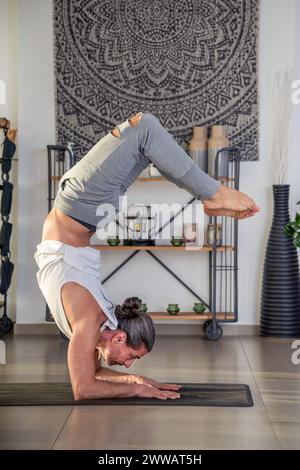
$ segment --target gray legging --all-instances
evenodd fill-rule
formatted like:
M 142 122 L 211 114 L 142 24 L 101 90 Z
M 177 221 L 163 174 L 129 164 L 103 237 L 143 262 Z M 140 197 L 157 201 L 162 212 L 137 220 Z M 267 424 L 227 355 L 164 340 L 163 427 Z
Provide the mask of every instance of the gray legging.
M 97 213 L 99 206 L 110 204 L 118 211 L 120 199 L 142 171 L 151 163 L 155 165 L 161 174 L 181 188 L 185 189 L 198 199 L 209 199 L 219 188 L 221 183 L 209 176 L 200 169 L 166 129 L 162 126 L 157 118 L 149 113 L 143 113 L 137 127 L 131 127 L 128 119 L 118 126 L 120 133 L 120 137 L 116 137 L 110 132 L 97 143 L 77 164 L 64 174 L 60 182 L 58 191 L 54 206 L 67 215 L 79 221 L 91 229 L 96 227 L 101 218 Z

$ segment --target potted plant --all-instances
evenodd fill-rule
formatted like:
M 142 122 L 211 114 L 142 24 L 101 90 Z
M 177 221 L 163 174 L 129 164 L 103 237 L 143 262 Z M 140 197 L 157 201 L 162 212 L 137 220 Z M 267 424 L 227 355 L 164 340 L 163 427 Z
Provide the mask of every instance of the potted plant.
M 296 248 L 300 248 L 300 214 L 298 213 L 297 212 L 294 221 L 290 221 L 289 223 L 285 225 L 284 230 L 285 234 L 289 237 L 293 239 L 293 242 Z M 297 205 L 300 204 L 300 200 L 297 204 Z

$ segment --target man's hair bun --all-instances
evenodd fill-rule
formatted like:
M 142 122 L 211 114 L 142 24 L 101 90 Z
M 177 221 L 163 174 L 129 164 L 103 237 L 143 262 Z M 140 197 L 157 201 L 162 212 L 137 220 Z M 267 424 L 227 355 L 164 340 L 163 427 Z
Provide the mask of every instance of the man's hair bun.
M 150 316 L 141 310 L 142 302 L 138 297 L 130 297 L 125 300 L 122 305 L 116 305 L 115 313 L 118 323 L 117 329 L 125 332 L 127 336 L 126 345 L 134 349 L 137 349 L 143 344 L 148 352 L 150 352 L 153 346 L 155 339 L 155 331 L 153 322 Z
M 130 297 L 125 300 L 122 305 L 117 305 L 115 311 L 115 312 L 117 319 L 127 319 L 134 318 L 141 313 L 141 308 L 142 300 L 137 297 Z

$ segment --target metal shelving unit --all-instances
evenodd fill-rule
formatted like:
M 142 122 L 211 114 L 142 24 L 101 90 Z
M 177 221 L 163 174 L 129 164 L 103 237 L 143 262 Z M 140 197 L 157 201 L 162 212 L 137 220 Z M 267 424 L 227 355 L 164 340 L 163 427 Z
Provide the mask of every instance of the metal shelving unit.
M 48 213 L 52 208 L 53 204 L 58 188 L 59 181 L 64 173 L 76 163 L 75 158 L 71 145 L 47 145 L 48 171 Z M 50 312 L 48 305 L 46 305 L 46 321 L 54 322 L 54 320 Z
M 215 239 L 216 241 L 217 224 L 221 222 L 223 229 L 222 245 L 231 245 L 232 250 L 220 251 L 214 242 L 213 248 L 209 255 L 210 265 L 209 273 L 210 279 L 209 303 L 211 307 L 212 317 L 204 322 L 203 326 L 203 330 L 208 339 L 217 340 L 221 338 L 223 332 L 217 317 L 217 312 L 224 312 L 224 317 L 221 323 L 232 323 L 238 321 L 238 220 L 223 216 L 210 217 L 210 222 L 214 223 Z M 215 178 L 221 180 L 224 185 L 233 189 L 239 190 L 240 166 L 241 157 L 239 149 L 234 147 L 230 147 L 225 149 L 220 149 L 216 157 L 215 164 Z M 226 156 L 226 178 L 219 177 L 218 170 L 221 165 L 221 158 Z
M 58 184 L 60 179 L 65 172 L 72 167 L 76 163 L 74 154 L 72 150 L 71 145 L 67 146 L 61 145 L 47 145 L 48 169 L 48 211 L 50 212 L 58 188 Z
M 178 323 L 185 322 L 198 324 L 203 323 L 203 330 L 207 338 L 211 340 L 219 340 L 222 335 L 222 329 L 220 323 L 230 323 L 238 321 L 238 221 L 230 217 L 209 217 L 209 222 L 214 224 L 216 240 L 217 224 L 221 223 L 223 228 L 222 246 L 216 246 L 215 242 L 212 246 L 196 247 L 189 247 L 188 251 L 185 247 L 161 246 L 120 246 L 112 247 L 108 245 L 93 245 L 93 248 L 103 251 L 129 251 L 130 255 L 103 279 L 102 283 L 105 283 L 138 254 L 142 251 L 147 253 L 165 269 L 198 300 L 207 306 L 209 312 L 200 315 L 193 312 L 182 312 L 175 316 L 171 316 L 164 312 L 148 312 L 155 322 L 162 323 Z M 209 253 L 209 300 L 205 301 L 199 293 L 197 293 L 156 255 L 161 251 L 178 251 L 182 252 Z M 56 146 L 48 145 L 48 199 L 50 211 L 56 193 L 59 181 L 64 172 L 76 163 L 72 152 L 69 146 Z M 240 151 L 236 148 L 230 147 L 218 152 L 215 164 L 215 178 L 220 180 L 224 185 L 239 190 Z M 226 177 L 217 175 L 223 155 L 226 155 Z M 136 180 L 140 182 L 165 181 L 164 177 L 156 177 L 148 178 L 140 177 Z M 53 321 L 47 307 L 46 320 Z M 180 211 L 166 223 L 171 223 Z M 196 198 L 192 198 L 187 204 L 191 204 Z M 166 224 L 157 231 L 162 231 Z

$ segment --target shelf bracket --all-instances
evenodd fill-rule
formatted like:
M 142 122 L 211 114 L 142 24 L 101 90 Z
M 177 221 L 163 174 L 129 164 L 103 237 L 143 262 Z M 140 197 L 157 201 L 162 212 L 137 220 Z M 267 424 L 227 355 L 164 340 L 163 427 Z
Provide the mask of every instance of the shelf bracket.
M 209 304 L 202 299 L 200 295 L 199 295 L 193 290 L 176 274 L 164 263 L 156 256 L 150 251 L 149 250 L 143 250 L 151 256 L 168 272 L 182 285 L 209 309 L 211 309 L 210 308 Z M 135 256 L 140 252 L 140 250 L 136 250 L 129 256 L 119 265 L 107 276 L 103 279 L 102 284 L 106 282 L 115 274 L 126 264 Z

